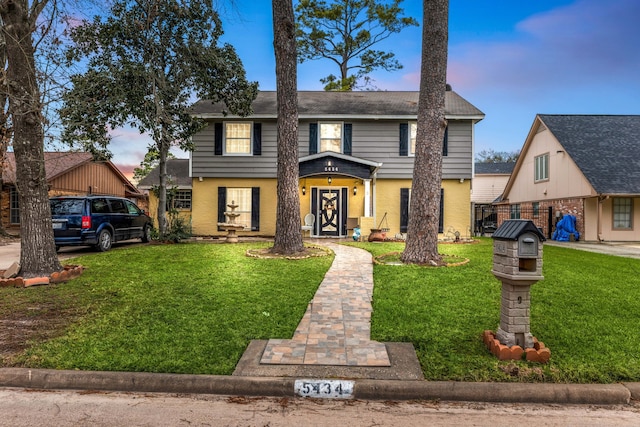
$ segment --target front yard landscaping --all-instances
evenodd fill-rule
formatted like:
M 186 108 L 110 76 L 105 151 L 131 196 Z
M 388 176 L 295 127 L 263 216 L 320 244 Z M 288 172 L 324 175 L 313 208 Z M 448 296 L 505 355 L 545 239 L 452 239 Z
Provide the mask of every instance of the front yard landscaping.
M 232 245 L 199 243 L 137 246 L 73 259 L 73 263 L 87 267 L 82 276 L 67 283 L 26 289 L 0 288 L 0 350 L 3 366 L 23 366 L 61 369 L 112 370 L 212 374 L 230 374 L 251 339 L 290 338 L 332 261 L 332 257 L 315 257 L 299 260 L 248 258 L 246 249 L 267 247 L 271 244 L 254 242 Z M 551 361 L 544 365 L 519 361 L 500 361 L 487 351 L 481 336 L 484 330 L 497 330 L 500 316 L 500 282 L 492 276 L 492 241 L 484 238 L 474 244 L 441 244 L 439 252 L 470 260 L 467 264 L 438 268 L 385 264 L 374 264 L 374 311 L 372 321 L 372 340 L 413 342 L 427 380 L 490 381 L 599 382 L 640 381 L 640 260 L 591 253 L 553 246 L 544 246 L 544 280 L 531 287 L 531 332 L 551 350 Z M 403 250 L 403 243 L 351 243 L 377 256 Z M 31 328 L 30 341 L 21 343 L 20 328 Z

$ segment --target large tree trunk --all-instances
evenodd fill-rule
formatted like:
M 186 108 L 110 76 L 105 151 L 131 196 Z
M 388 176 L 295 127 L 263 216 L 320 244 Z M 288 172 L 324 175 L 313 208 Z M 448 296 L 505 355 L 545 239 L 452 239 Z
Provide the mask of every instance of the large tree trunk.
M 13 145 L 16 162 L 17 187 L 19 194 L 21 233 L 21 275 L 25 277 L 48 275 L 62 269 L 56 253 L 53 235 L 52 224 L 44 162 L 44 137 L 41 99 L 36 78 L 32 32 L 35 27 L 35 21 L 39 12 L 35 12 L 37 8 L 31 8 L 35 16 L 29 16 L 28 2 L 24 0 L 0 1 L 0 12 L 3 22 L 2 29 L 6 42 L 8 69 L 7 74 L 9 105 L 9 112 L 13 122 L 14 134 Z
M 168 233 L 167 206 L 167 160 L 170 144 L 166 139 L 167 132 L 163 131 L 158 145 L 159 151 L 159 177 L 158 200 L 158 205 L 157 210 L 159 234 L 161 240 L 165 239 Z
M 277 129 L 278 150 L 277 171 L 277 215 L 274 245 L 271 251 L 275 253 L 288 254 L 293 254 L 303 250 L 300 211 L 300 201 L 298 191 L 299 172 L 298 157 L 298 114 L 297 91 L 297 60 L 293 6 L 291 0 L 272 0 L 273 13 L 274 47 L 276 62 L 277 97 L 278 110 Z
M 446 121 L 444 111 L 446 84 L 448 33 L 448 0 L 423 0 L 423 39 L 420 90 L 418 109 L 416 148 L 406 245 L 402 258 L 403 262 L 410 263 L 440 265 L 442 261 L 437 249 L 440 205 L 440 195 L 442 175 L 442 147 Z

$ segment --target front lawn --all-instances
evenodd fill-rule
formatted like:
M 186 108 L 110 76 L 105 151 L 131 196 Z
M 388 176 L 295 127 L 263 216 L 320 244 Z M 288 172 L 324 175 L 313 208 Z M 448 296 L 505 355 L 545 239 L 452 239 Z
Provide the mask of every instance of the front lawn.
M 244 256 L 247 248 L 266 247 L 267 243 L 231 244 L 201 244 L 153 245 L 115 250 L 105 253 L 81 257 L 72 261 L 88 267 L 80 278 L 58 286 L 21 289 L 1 289 L 0 318 L 13 309 L 7 304 L 11 298 L 22 306 L 38 307 L 45 302 L 65 309 L 60 315 L 70 312 L 69 306 L 75 306 L 74 320 L 61 337 L 44 342 L 36 342 L 12 364 L 34 367 L 65 369 L 220 374 L 231 374 L 251 339 L 290 338 L 331 263 L 333 256 L 318 257 L 293 261 L 277 259 L 260 259 Z
M 57 322 L 41 323 L 41 334 L 17 357 L 4 357 L 4 365 L 67 369 L 230 374 L 251 339 L 290 338 L 333 259 L 329 256 L 302 260 L 258 259 L 244 256 L 247 248 L 266 247 L 269 243 L 249 243 L 233 245 L 205 244 L 153 245 L 120 249 L 73 260 L 88 267 L 80 278 L 57 286 L 21 289 L 0 288 L 0 320 L 15 318 L 21 322 L 46 318 Z M 427 380 L 589 382 L 640 381 L 640 279 L 640 261 L 550 246 L 544 246 L 544 280 L 532 286 L 531 332 L 551 349 L 551 362 L 545 365 L 523 362 L 499 362 L 484 346 L 480 337 L 484 330 L 497 330 L 500 314 L 500 282 L 491 275 L 492 240 L 482 238 L 477 244 L 441 244 L 440 252 L 471 259 L 469 263 L 457 267 L 431 268 L 414 266 L 374 265 L 374 310 L 372 322 L 372 340 L 413 342 Z M 376 255 L 403 250 L 403 243 L 351 243 Z
M 408 266 L 374 265 L 374 310 L 372 324 L 372 339 L 380 341 L 409 341 L 414 344 L 426 378 L 433 380 L 479 381 L 504 381 L 508 380 L 587 383 L 597 382 L 640 381 L 640 260 L 605 255 L 552 246 L 544 246 L 543 280 L 531 286 L 531 333 L 551 349 L 551 362 L 545 365 L 523 362 L 501 362 L 489 354 L 480 337 L 483 330 L 496 331 L 499 325 L 501 284 L 491 273 L 492 261 L 492 240 L 481 239 L 477 244 L 441 244 L 440 253 L 459 255 L 470 259 L 469 264 L 450 268 L 427 268 Z M 387 252 L 402 250 L 402 244 L 363 243 L 358 245 L 377 255 Z

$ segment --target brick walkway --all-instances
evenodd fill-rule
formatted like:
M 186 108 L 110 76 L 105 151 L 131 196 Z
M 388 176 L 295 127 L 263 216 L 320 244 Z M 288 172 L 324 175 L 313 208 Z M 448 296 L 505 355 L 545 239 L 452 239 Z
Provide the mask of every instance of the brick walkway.
M 373 291 L 373 269 L 371 255 L 364 250 L 331 243 L 325 244 L 336 253 L 334 261 L 321 284 L 296 330 L 292 339 L 270 339 L 261 358 L 260 364 L 360 366 L 391 366 L 385 344 L 370 340 L 371 303 Z

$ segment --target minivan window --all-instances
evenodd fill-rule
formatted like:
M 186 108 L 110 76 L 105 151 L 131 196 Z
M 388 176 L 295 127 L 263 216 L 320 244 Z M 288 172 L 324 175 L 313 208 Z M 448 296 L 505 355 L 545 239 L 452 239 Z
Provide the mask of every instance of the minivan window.
M 91 201 L 91 212 L 94 213 L 109 213 L 110 211 L 106 199 L 95 199 Z
M 84 201 L 83 199 L 56 199 L 50 201 L 52 215 L 81 215 L 82 213 Z
M 129 201 L 125 201 L 129 214 L 136 215 L 142 214 L 139 208 L 133 203 Z
M 110 199 L 111 209 L 112 213 L 128 213 L 128 211 L 123 201 L 118 199 Z

